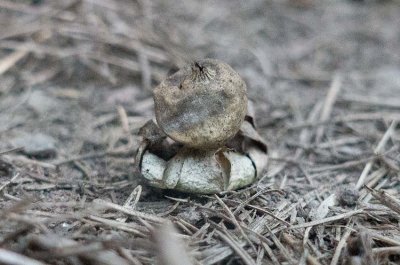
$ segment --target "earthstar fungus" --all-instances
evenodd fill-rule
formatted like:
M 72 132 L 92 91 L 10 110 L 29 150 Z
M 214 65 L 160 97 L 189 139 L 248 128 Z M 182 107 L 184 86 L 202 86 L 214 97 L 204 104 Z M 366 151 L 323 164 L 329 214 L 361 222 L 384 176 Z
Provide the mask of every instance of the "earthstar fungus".
M 222 146 L 237 133 L 245 117 L 247 110 L 247 104 L 246 85 L 239 75 L 228 65 L 219 61 L 210 59 L 206 59 L 186 66 L 174 74 L 168 77 L 158 86 L 154 90 L 155 111 L 157 122 L 161 129 L 170 137 L 176 141 L 195 148 L 206 149 Z
M 209 194 L 241 188 L 254 182 L 260 175 L 267 164 L 267 148 L 264 142 L 255 129 L 254 118 L 252 114 L 248 112 L 248 104 L 246 92 L 246 85 L 239 75 L 228 65 L 220 61 L 212 59 L 204 59 L 185 66 L 172 75 L 168 77 L 154 89 L 154 97 L 156 122 L 152 120 L 146 123 L 139 132 L 143 138 L 142 142 L 138 150 L 135 162 L 141 173 L 151 186 L 166 189 L 172 189 L 184 192 L 204 194 Z

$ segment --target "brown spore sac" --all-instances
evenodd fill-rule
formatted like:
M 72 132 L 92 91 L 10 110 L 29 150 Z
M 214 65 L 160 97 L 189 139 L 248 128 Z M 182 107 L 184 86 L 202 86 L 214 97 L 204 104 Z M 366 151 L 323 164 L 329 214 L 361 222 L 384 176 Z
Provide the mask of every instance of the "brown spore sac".
M 154 90 L 155 111 L 157 122 L 161 129 L 170 137 L 176 141 L 189 146 L 202 149 L 215 148 L 224 145 L 226 141 L 235 135 L 239 130 L 247 111 L 247 104 L 246 85 L 239 75 L 227 64 L 217 60 L 211 59 L 205 59 L 197 61 L 182 68 L 177 72 L 167 78 L 158 86 Z

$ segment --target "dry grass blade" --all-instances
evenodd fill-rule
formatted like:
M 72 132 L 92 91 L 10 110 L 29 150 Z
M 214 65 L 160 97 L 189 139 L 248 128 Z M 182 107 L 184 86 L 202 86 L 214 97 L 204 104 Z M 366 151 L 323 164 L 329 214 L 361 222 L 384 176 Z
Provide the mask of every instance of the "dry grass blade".
M 4 264 L 21 265 L 43 265 L 46 264 L 39 261 L 33 259 L 17 253 L 4 249 L 0 249 L 0 263 Z
M 334 254 L 330 263 L 330 265 L 337 265 L 340 257 L 341 252 L 345 245 L 352 231 L 353 223 L 350 221 L 348 226 L 345 231 L 345 232 L 341 238 L 335 250 Z
M 306 256 L 307 263 L 310 265 L 321 265 L 321 263 L 314 257 L 309 254 Z
M 18 178 L 20 175 L 19 173 L 18 173 L 14 175 L 11 179 L 0 186 L 0 192 L 7 186 Z
M 4 155 L 5 158 L 10 161 L 18 163 L 24 163 L 22 164 L 37 166 L 48 169 L 56 169 L 56 166 L 52 164 L 42 161 L 31 159 L 24 156 L 14 155 L 12 156 L 8 155 Z
M 142 232 L 143 228 L 144 227 L 139 226 L 139 227 L 129 224 L 127 224 L 124 222 L 117 221 L 104 218 L 92 215 L 90 215 L 86 218 L 92 221 L 94 221 L 100 224 L 103 224 L 110 227 L 115 228 L 118 230 L 125 231 L 133 234 L 134 235 L 139 236 L 145 238 L 146 234 Z
M 345 213 L 322 219 L 309 222 L 302 224 L 292 226 L 287 229 L 292 229 L 305 228 L 307 227 L 319 225 L 332 222 L 337 220 L 346 219 L 352 217 L 352 216 L 364 213 L 366 211 L 363 209 L 356 209 L 358 210 L 353 210 Z
M 242 235 L 247 241 L 253 249 L 256 253 L 257 252 L 256 248 L 247 235 L 243 230 L 241 226 L 237 220 L 234 214 L 224 202 L 216 195 L 215 196 L 215 197 L 217 200 L 225 210 L 230 217 L 230 219 L 235 225 Z
M 321 122 L 327 121 L 331 113 L 335 102 L 342 86 L 342 76 L 338 74 L 336 74 L 333 79 L 331 85 L 331 86 L 325 99 L 320 119 Z M 320 142 L 323 136 L 324 132 L 324 127 L 319 127 L 317 130 L 315 140 L 318 144 Z
M 299 123 L 288 127 L 287 130 L 291 130 L 300 129 L 307 127 L 312 127 L 320 125 L 331 125 L 339 123 L 345 123 L 354 122 L 367 121 L 382 120 L 387 121 L 400 120 L 400 113 L 396 112 L 368 112 L 366 113 L 355 113 L 342 116 L 335 116 L 330 119 L 325 121 L 312 122 L 306 121 L 308 122 Z
M 8 150 L 0 151 L 0 156 L 3 155 L 10 153 L 19 151 L 23 150 L 23 147 L 16 147 L 18 148 L 13 148 Z
M 0 60 L 0 76 L 4 74 L 6 72 L 12 67 L 20 60 L 25 57 L 28 53 L 28 51 L 22 50 L 18 50 L 20 51 L 15 51 L 6 57 Z
M 285 260 L 287 260 L 289 264 L 295 264 L 295 261 L 292 256 L 288 250 L 278 238 L 271 230 L 269 227 L 266 227 L 267 230 L 276 246 L 279 250 L 283 256 Z
M 262 242 L 262 245 L 270 258 L 271 258 L 272 264 L 277 265 L 281 264 L 280 263 L 272 250 L 266 243 Z
M 389 208 L 395 212 L 400 215 L 400 201 L 388 194 L 384 191 L 379 191 L 370 188 L 366 186 L 364 187 L 371 193 L 374 198 L 378 199 L 381 203 Z
M 396 108 L 400 108 L 400 101 L 396 99 L 392 98 L 381 99 L 377 98 L 365 97 L 359 95 L 355 96 L 348 95 L 343 98 L 343 101 L 358 103 L 368 105 L 370 105 L 382 107 Z
M 397 264 L 399 259 L 400 169 L 400 114 L 399 87 L 400 8 L 399 1 L 325 1 L 299 0 L 273 1 L 205 1 L 121 0 L 77 0 L 55 1 L 33 0 L 0 0 L 0 210 L 0 264 L 112 265 L 185 264 L 205 265 L 236 264 L 310 265 L 369 264 Z M 249 109 L 248 121 L 259 125 L 257 131 L 268 142 L 269 166 L 261 180 L 241 190 L 224 192 L 215 197 L 187 194 L 150 188 L 133 168 L 135 153 L 140 140 L 139 128 L 154 116 L 154 103 L 151 90 L 161 81 L 194 58 L 198 60 L 206 58 L 223 59 L 246 81 L 248 98 L 255 103 Z M 54 156 L 48 158 L 43 150 L 48 140 L 32 148 L 36 132 L 54 139 L 50 149 Z M 166 151 L 157 135 L 152 143 L 163 158 L 173 156 L 175 146 Z M 172 222 L 179 232 L 156 229 L 166 222 Z M 14 140 L 26 134 L 26 143 L 19 144 Z M 367 243 L 362 238 L 364 231 L 370 238 Z M 374 260 L 368 261 L 366 251 Z
M 175 230 L 170 222 L 166 222 L 159 227 L 154 234 L 154 238 L 155 238 L 158 255 L 160 262 L 160 264 L 165 265 L 189 265 L 194 264 L 190 261 L 193 260 L 189 256 L 187 251 L 184 246 L 184 243 L 176 237 L 177 231 Z
M 382 242 L 391 246 L 400 246 L 400 242 L 399 240 L 395 240 L 386 236 L 381 235 L 377 233 L 373 232 L 370 231 L 369 233 L 370 235 L 374 240 Z
M 107 250 L 108 247 L 100 243 L 93 243 L 92 245 L 84 246 L 74 241 L 69 239 L 63 238 L 53 235 L 41 235 L 37 236 L 34 236 L 30 239 L 29 246 L 35 249 L 40 249 L 44 251 L 48 251 L 53 255 L 46 254 L 49 256 L 57 257 L 70 256 L 78 256 L 84 260 L 86 260 L 95 264 L 113 265 L 116 264 L 125 265 L 129 265 L 128 261 L 124 259 L 111 250 Z
M 376 248 L 372 249 L 372 252 L 377 255 L 392 255 L 390 254 L 400 255 L 400 247 L 384 247 L 382 248 Z
M 233 249 L 241 258 L 246 265 L 256 265 L 256 264 L 252 258 L 251 258 L 247 252 L 243 250 L 243 248 L 239 245 L 229 236 L 220 231 L 216 231 L 217 235 Z
M 258 211 L 266 214 L 270 216 L 283 224 L 287 226 L 290 226 L 290 223 L 277 216 L 269 211 L 260 207 L 258 207 L 254 205 L 248 205 L 248 207 L 252 208 Z
M 378 154 L 383 151 L 383 149 L 393 133 L 398 123 L 397 121 L 392 121 L 391 125 L 389 127 L 383 136 L 374 150 L 374 154 Z M 373 161 L 369 161 L 365 166 L 362 172 L 356 185 L 356 188 L 359 189 L 364 185 L 365 179 L 367 176 L 372 167 L 373 163 Z
M 126 207 L 122 206 L 109 202 L 99 199 L 97 199 L 93 201 L 94 206 L 99 208 L 112 209 L 113 209 L 126 214 L 129 215 L 158 223 L 162 223 L 166 221 L 166 219 L 150 214 L 128 209 Z

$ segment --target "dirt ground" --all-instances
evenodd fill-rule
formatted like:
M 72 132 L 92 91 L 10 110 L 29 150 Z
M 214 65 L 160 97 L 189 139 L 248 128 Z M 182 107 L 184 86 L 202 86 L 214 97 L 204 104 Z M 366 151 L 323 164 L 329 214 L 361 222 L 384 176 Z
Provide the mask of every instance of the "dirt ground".
M 400 264 L 400 73 L 400 1 L 234 0 L 215 1 L 75 0 L 60 1 L 40 0 L 0 0 L 0 264 L 166 264 L 352 264 Z M 248 97 L 254 102 L 259 133 L 267 140 L 270 159 L 269 167 L 258 182 L 242 190 L 211 196 L 199 196 L 149 188 L 133 169 L 135 151 L 140 143 L 138 129 L 154 115 L 152 89 L 171 72 L 198 58 L 217 58 L 229 63 L 244 79 L 248 87 Z M 176 226 L 161 225 L 168 219 Z

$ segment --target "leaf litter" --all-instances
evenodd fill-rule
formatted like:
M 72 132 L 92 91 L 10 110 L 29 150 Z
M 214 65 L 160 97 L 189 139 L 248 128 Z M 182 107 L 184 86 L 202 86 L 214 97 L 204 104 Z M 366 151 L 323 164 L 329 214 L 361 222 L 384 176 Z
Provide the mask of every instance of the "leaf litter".
M 398 69 L 399 1 L 248 1 L 245 6 L 236 1 L 220 1 L 216 3 L 164 1 L 4 1 L 0 2 L 2 28 L 0 35 L 0 177 L 1 184 L 0 263 L 13 264 L 190 264 L 398 264 L 400 259 L 399 198 L 399 142 Z M 268 146 L 269 168 L 255 183 L 236 191 L 227 191 L 215 196 L 186 194 L 147 187 L 134 169 L 135 151 L 140 145 L 139 128 L 154 115 L 150 89 L 164 79 L 170 69 L 175 69 L 192 60 L 207 57 L 223 59 L 241 74 L 248 87 L 248 97 L 253 101 L 259 132 Z M 15 146 L 11 139 L 26 133 L 42 133 L 56 140 L 55 158 L 32 157 L 22 151 L 24 146 Z M 34 111 L 28 97 L 34 91 L 59 105 L 39 112 Z M 131 98 L 135 101 L 115 100 L 115 94 L 127 87 L 138 90 Z M 246 148 L 265 146 L 253 137 Z M 179 147 L 168 142 L 171 152 L 164 155 L 170 159 Z M 243 137 L 252 137 L 244 129 Z M 166 254 L 160 249 L 171 249 Z

